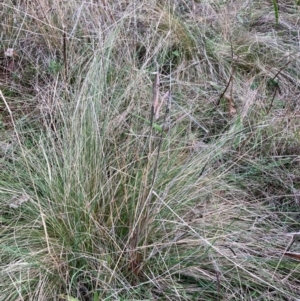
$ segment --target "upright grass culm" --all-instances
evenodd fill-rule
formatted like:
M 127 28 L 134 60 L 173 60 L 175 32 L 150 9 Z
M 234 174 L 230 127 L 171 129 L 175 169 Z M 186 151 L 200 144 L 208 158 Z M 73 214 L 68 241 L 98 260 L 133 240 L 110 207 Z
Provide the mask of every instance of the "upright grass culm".
M 0 300 L 77 300 L 81 301 L 126 300 L 296 300 L 300 292 L 298 262 L 286 253 L 299 254 L 299 245 L 290 241 L 299 230 L 298 211 L 300 186 L 299 161 L 299 67 L 298 14 L 296 5 L 280 4 L 280 25 L 278 5 L 276 16 L 275 2 L 249 1 L 166 1 L 162 3 L 151 2 L 106 1 L 82 4 L 72 0 L 67 3 L 39 1 L 39 10 L 21 1 L 4 0 L 0 5 L 2 39 L 0 49 L 13 48 L 17 55 L 12 58 L 4 56 L 0 61 L 0 169 Z M 51 61 L 65 68 L 50 71 Z M 270 19 L 270 10 L 275 12 L 277 27 Z M 276 88 L 269 83 L 276 77 Z
M 277 26 L 279 23 L 279 12 L 278 1 L 276 0 L 272 0 L 273 1 L 273 5 L 275 20 Z

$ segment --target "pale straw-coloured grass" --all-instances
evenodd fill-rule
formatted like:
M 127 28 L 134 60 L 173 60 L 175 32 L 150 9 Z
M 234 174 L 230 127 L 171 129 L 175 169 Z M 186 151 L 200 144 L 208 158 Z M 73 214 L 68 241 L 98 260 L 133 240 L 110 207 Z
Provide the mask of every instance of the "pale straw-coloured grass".
M 276 25 L 272 3 L 257 1 L 194 1 L 136 2 L 116 1 L 86 2 L 33 1 L 32 5 L 26 2 L 5 0 L 1 5 L 1 50 L 14 49 L 18 56 L 2 58 L 0 62 L 0 145 L 6 146 L 0 148 L 0 254 L 1 300 L 296 300 L 299 294 L 298 243 L 292 239 L 299 230 L 298 214 L 299 198 L 299 33 L 299 7 L 292 1 L 279 5 L 279 24 Z

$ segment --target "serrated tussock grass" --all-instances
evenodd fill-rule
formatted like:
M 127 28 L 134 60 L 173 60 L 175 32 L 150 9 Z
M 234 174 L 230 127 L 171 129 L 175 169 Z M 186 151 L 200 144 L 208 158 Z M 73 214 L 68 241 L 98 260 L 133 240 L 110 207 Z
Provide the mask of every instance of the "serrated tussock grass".
M 226 3 L 222 1 L 183 1 L 147 2 L 106 1 L 80 4 L 73 0 L 62 5 L 57 1 L 39 1 L 37 9 L 21 1 L 4 1 L 0 6 L 1 25 L 0 98 L 0 252 L 1 300 L 119 300 L 295 300 L 299 294 L 298 260 L 285 256 L 287 251 L 298 254 L 297 235 L 299 228 L 298 208 L 299 204 L 299 75 L 298 6 L 293 1 L 279 5 L 278 21 L 274 16 L 273 2 L 241 1 Z M 154 90 L 165 100 L 157 112 L 151 109 Z M 11 57 L 4 54 L 9 47 L 16 53 Z

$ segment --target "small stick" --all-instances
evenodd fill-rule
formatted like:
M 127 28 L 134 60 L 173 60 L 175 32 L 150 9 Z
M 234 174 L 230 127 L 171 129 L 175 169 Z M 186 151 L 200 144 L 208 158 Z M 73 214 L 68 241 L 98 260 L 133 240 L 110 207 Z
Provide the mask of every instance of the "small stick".
M 269 114 L 271 109 L 273 105 L 274 100 L 278 90 L 279 90 L 279 88 L 276 84 L 275 88 L 271 101 L 271 102 L 266 114 L 268 115 Z
M 292 62 L 290 61 L 289 61 L 280 69 L 279 70 L 272 79 L 273 80 L 277 79 L 276 78 L 281 72 L 283 70 Z
M 235 72 L 236 66 L 234 65 L 233 64 L 231 72 L 230 77 L 227 84 L 225 88 L 221 94 L 216 104 L 216 106 L 217 108 L 220 104 L 221 99 L 223 98 L 225 94 L 233 80 L 233 76 Z M 232 44 L 231 42 L 231 54 L 233 62 L 234 63 L 233 53 L 233 49 Z M 231 98 L 232 96 L 232 85 L 231 87 Z M 235 62 L 237 61 L 239 57 L 238 56 L 235 60 Z
M 225 88 L 221 94 L 216 104 L 216 106 L 217 108 L 220 104 L 221 99 L 223 98 L 225 94 L 229 87 L 229 86 L 233 79 L 233 75 L 235 71 L 235 67 L 233 67 L 231 73 L 230 77 L 227 84 Z

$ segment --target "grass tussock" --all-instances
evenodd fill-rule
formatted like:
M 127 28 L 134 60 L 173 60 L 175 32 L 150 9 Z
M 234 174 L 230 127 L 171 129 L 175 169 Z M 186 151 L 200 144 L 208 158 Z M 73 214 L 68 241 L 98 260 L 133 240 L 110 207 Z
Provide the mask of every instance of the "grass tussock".
M 300 189 L 299 158 L 299 2 L 283 1 L 275 10 L 273 1 L 148 1 L 134 2 L 118 1 L 82 2 L 36 1 L 32 2 L 5 0 L 0 5 L 0 51 L 0 252 L 1 300 L 64 300 L 87 301 L 110 300 L 296 300 L 299 295 L 299 193 Z

